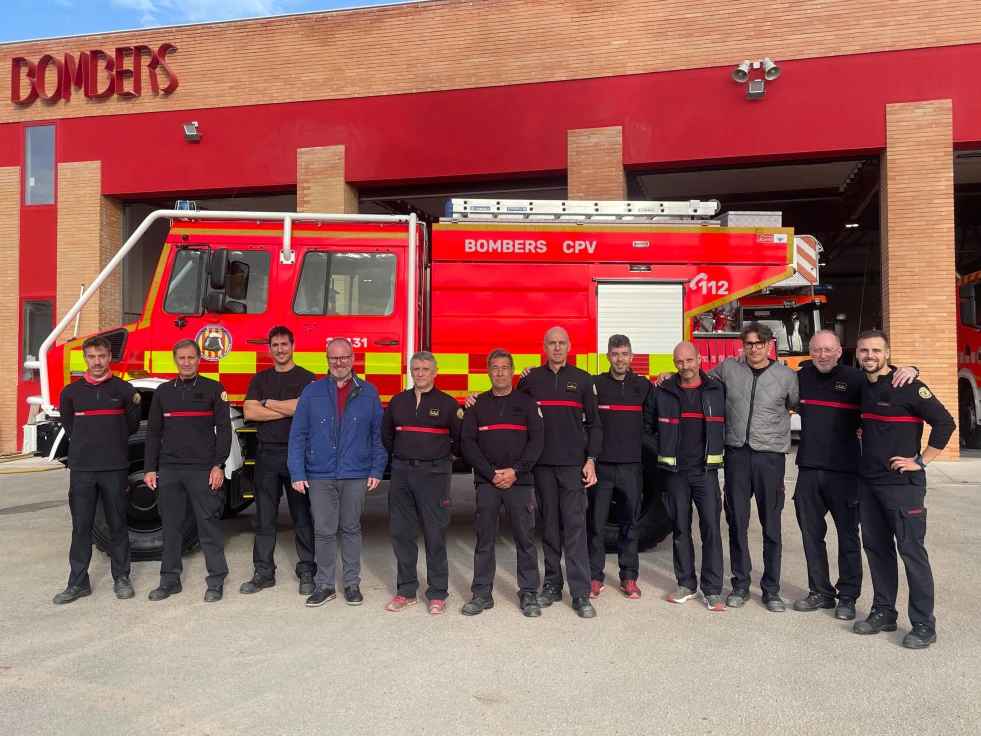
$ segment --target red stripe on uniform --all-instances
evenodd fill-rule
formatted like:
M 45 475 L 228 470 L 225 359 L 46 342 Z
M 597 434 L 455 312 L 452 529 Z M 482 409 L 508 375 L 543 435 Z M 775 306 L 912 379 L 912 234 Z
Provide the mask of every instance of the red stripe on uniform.
M 396 431 L 405 431 L 438 434 L 449 434 L 449 429 L 432 428 L 408 426 L 395 426 Z
M 125 410 L 121 409 L 115 409 L 113 410 L 96 410 L 80 412 L 75 412 L 74 417 L 104 415 L 120 415 L 125 413 Z
M 203 411 L 193 412 L 187 411 L 189 412 L 176 412 L 164 413 L 163 416 L 168 418 L 177 417 L 208 417 L 213 416 L 213 412 Z
M 704 420 L 711 422 L 724 422 L 724 417 L 721 417 L 709 416 L 704 418 L 706 419 Z
M 642 411 L 642 406 L 614 405 L 599 405 L 598 408 L 602 410 L 621 411 Z
M 698 418 L 700 419 L 705 417 L 702 413 L 682 413 L 681 416 L 683 418 Z
M 855 405 L 836 402 L 816 400 L 801 400 L 800 403 L 803 404 L 814 405 L 853 410 L 860 410 L 860 405 Z
M 478 427 L 478 431 L 504 430 L 511 430 L 526 431 L 527 427 L 523 425 L 505 424 L 497 424 Z
M 673 424 L 678 424 L 680 420 L 669 418 L 662 417 L 658 419 L 659 422 Z
M 583 404 L 581 402 L 565 401 L 541 401 L 537 402 L 539 406 L 566 406 L 578 408 L 583 408 Z
M 870 419 L 889 422 L 899 422 L 924 423 L 923 418 L 908 416 L 888 416 L 868 413 L 864 413 L 860 416 L 864 419 Z

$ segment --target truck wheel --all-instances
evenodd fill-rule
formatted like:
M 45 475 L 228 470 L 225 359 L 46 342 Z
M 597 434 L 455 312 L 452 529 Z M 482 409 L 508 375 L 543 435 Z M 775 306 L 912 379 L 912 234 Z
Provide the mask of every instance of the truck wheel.
M 643 492 L 640 511 L 638 515 L 638 549 L 644 550 L 655 546 L 670 534 L 672 526 L 663 505 L 663 495 L 665 486 L 662 472 L 657 465 L 657 442 L 653 436 L 644 434 L 642 442 Z M 607 553 L 617 553 L 619 530 L 617 519 L 616 503 L 612 502 L 604 536 L 605 545 Z
M 962 444 L 969 449 L 981 449 L 981 429 L 978 425 L 978 419 L 974 401 L 973 391 L 962 379 L 959 383 L 959 431 Z

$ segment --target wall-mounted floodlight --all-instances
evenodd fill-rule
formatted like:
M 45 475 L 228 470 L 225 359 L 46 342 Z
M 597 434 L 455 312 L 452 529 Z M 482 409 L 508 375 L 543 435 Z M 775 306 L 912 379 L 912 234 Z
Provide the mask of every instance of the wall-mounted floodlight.
M 189 123 L 183 123 L 183 129 L 184 137 L 187 142 L 199 142 L 201 138 L 201 134 L 198 130 L 198 123 L 196 121 Z
M 732 79 L 738 83 L 748 83 L 747 96 L 748 100 L 759 100 L 765 97 L 765 82 L 774 80 L 779 77 L 782 71 L 781 67 L 768 58 L 754 61 L 745 60 L 731 72 Z M 750 80 L 751 73 L 755 71 L 762 72 L 763 78 Z

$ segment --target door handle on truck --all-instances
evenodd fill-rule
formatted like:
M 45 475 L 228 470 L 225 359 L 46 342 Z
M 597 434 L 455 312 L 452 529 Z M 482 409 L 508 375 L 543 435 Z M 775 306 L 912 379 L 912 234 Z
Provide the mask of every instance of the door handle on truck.
M 268 344 L 269 340 L 266 338 L 256 338 L 254 339 L 248 339 L 245 341 L 249 344 Z
M 374 343 L 376 345 L 392 346 L 400 344 L 396 338 L 391 340 L 375 340 Z

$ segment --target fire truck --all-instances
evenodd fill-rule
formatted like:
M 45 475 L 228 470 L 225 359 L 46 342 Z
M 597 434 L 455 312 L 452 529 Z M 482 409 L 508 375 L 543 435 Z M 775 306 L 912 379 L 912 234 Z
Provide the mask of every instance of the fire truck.
M 981 283 L 981 270 L 958 278 L 956 282 L 958 305 L 957 343 L 958 347 L 958 398 L 960 439 L 965 446 L 972 449 L 981 449 L 981 315 L 978 310 L 981 305 L 981 297 L 978 293 L 978 288 Z
M 229 516 L 252 502 L 255 428 L 243 421 L 241 407 L 251 376 L 272 364 L 265 335 L 272 326 L 284 324 L 295 334 L 295 361 L 321 377 L 329 371 L 324 348 L 333 337 L 345 337 L 355 346 L 357 372 L 376 385 L 384 402 L 411 384 L 407 361 L 418 349 L 432 350 L 439 363 L 438 387 L 461 400 L 470 392 L 487 390 L 486 355 L 501 346 L 513 353 L 517 370 L 543 363 L 542 338 L 551 326 L 563 325 L 572 340 L 570 362 L 592 373 L 607 371 L 606 341 L 613 332 L 629 335 L 635 352 L 633 371 L 650 376 L 673 369 L 672 348 L 691 336 L 692 318 L 794 276 L 801 268 L 793 231 L 772 217 L 761 227 L 755 213 L 719 213 L 719 202 L 622 202 L 451 200 L 442 220 L 429 229 L 415 216 L 196 211 L 192 203 L 149 214 L 61 320 L 28 367 L 37 370 L 41 394 L 34 397 L 23 449 L 59 459 L 67 454 L 67 441 L 59 421 L 57 402 L 62 387 L 85 372 L 81 337 L 56 345 L 57 338 L 156 220 L 171 222 L 140 320 L 98 333 L 111 342 L 111 370 L 139 389 L 147 413 L 155 387 L 177 375 L 171 348 L 178 339 L 195 338 L 202 351 L 201 374 L 219 380 L 229 395 L 235 439 L 225 468 L 224 509 Z M 131 439 L 128 522 L 134 559 L 159 558 L 161 540 L 155 493 L 143 483 L 143 430 Z M 662 504 L 655 438 L 644 438 L 644 493 L 638 533 L 642 547 L 654 545 L 671 531 Z M 706 369 L 739 348 L 733 336 L 695 335 Z M 185 514 L 184 550 L 198 542 L 192 513 Z M 94 537 L 98 548 L 108 549 L 108 528 L 99 516 Z M 608 543 L 616 547 L 616 521 L 608 526 Z

